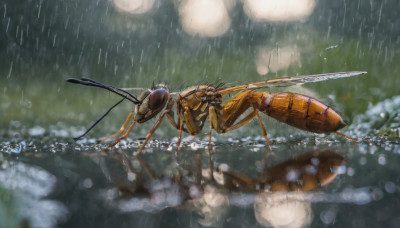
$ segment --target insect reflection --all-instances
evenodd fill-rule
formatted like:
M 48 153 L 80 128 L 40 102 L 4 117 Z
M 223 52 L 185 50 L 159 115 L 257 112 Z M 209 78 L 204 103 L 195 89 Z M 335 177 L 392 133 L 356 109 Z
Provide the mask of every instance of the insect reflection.
M 212 197 L 214 193 L 221 197 L 226 197 L 230 192 L 255 193 L 288 192 L 307 192 L 316 190 L 330 183 L 340 174 L 344 173 L 346 159 L 341 155 L 331 150 L 317 151 L 308 152 L 294 157 L 281 163 L 266 168 L 257 174 L 255 178 L 251 178 L 229 167 L 219 167 L 212 170 L 208 168 L 203 168 L 202 160 L 199 154 L 193 157 L 181 165 L 171 168 L 170 164 L 162 168 L 158 167 L 155 171 L 149 164 L 139 157 L 129 157 L 121 150 L 122 157 L 115 154 L 110 155 L 116 159 L 122 164 L 123 172 L 112 172 L 106 176 L 111 175 L 112 180 L 119 190 L 119 195 L 124 198 L 141 197 L 147 198 L 151 201 L 154 197 L 160 197 L 159 193 L 162 191 L 165 197 L 170 194 L 180 200 L 171 206 L 181 206 L 190 201 L 202 198 L 206 196 Z M 165 201 L 170 200 L 166 198 L 158 200 Z M 107 168 L 102 168 L 102 170 L 110 170 Z M 212 179 L 210 172 L 214 173 Z
M 193 211 L 201 217 L 196 221 L 205 226 L 214 226 L 221 221 L 225 221 L 231 207 L 238 206 L 243 208 L 254 207 L 254 212 L 258 222 L 264 224 L 265 220 L 272 221 L 281 217 L 276 218 L 275 213 L 294 214 L 291 218 L 295 224 L 304 218 L 297 216 L 301 210 L 308 211 L 300 214 L 312 215 L 311 204 L 314 196 L 314 192 L 333 181 L 338 175 L 344 173 L 346 159 L 338 153 L 332 150 L 314 151 L 295 156 L 278 164 L 267 167 L 262 170 L 256 171 L 255 175 L 248 171 L 248 167 L 244 168 L 246 175 L 229 165 L 220 165 L 214 169 L 209 166 L 205 168 L 201 154 L 190 154 L 181 164 L 177 166 L 175 158 L 166 159 L 156 155 L 147 162 L 140 157 L 126 155 L 120 148 L 119 153 L 107 153 L 103 150 L 99 153 L 107 155 L 99 157 L 97 152 L 93 158 L 99 165 L 107 178 L 112 182 L 113 198 L 110 198 L 110 189 L 104 197 L 108 205 L 127 213 L 141 211 L 157 213 L 165 209 Z M 329 193 L 315 192 L 315 197 L 321 197 L 321 193 L 331 197 Z

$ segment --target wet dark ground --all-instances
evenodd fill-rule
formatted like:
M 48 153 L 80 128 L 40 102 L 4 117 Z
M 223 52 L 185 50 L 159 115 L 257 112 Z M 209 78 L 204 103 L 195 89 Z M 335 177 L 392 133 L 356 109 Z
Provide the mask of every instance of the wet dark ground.
M 282 227 L 396 227 L 400 221 L 399 173 L 400 173 L 399 117 L 392 109 L 398 108 L 399 98 L 379 103 L 363 115 L 357 116 L 352 125 L 342 132 L 361 139 L 359 144 L 331 135 L 327 136 L 302 133 L 271 138 L 273 153 L 269 153 L 262 136 L 241 138 L 217 137 L 213 139 L 212 162 L 207 151 L 207 140 L 185 138 L 178 158 L 176 154 L 176 138 L 165 140 L 154 138 L 139 157 L 134 155 L 142 141 L 129 139 L 120 143 L 116 149 L 104 151 L 105 145 L 97 145 L 94 139 L 84 139 L 75 143 L 69 136 L 73 130 L 36 128 L 26 129 L 28 136 L 18 135 L 18 126 L 3 135 L 3 142 L 0 146 L 1 169 L 0 174 L 0 227 L 211 227 L 261 227 L 265 226 Z M 211 176 L 210 161 L 214 168 Z M 17 137 L 7 141 L 12 135 Z

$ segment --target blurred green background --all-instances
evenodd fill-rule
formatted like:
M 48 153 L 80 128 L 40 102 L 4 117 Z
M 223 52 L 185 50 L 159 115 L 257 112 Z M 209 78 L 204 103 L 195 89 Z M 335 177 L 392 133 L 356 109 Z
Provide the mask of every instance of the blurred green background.
M 154 83 L 167 83 L 171 91 L 179 91 L 187 87 L 201 83 L 223 82 L 230 85 L 286 76 L 360 70 L 369 72 L 366 76 L 317 83 L 304 86 L 315 91 L 313 95 L 333 105 L 350 121 L 358 114 L 363 113 L 373 104 L 399 94 L 399 23 L 396 11 L 400 6 L 398 1 L 302 1 L 298 3 L 311 5 L 301 16 L 301 7 L 297 7 L 300 12 L 299 20 L 288 18 L 277 21 L 273 18 L 256 19 L 247 12 L 255 1 L 217 1 L 210 15 L 223 14 L 218 10 L 222 2 L 228 15 L 228 28 L 223 34 L 210 34 L 198 28 L 184 28 L 185 7 L 198 8 L 200 18 L 208 27 L 216 20 L 208 22 L 201 4 L 196 5 L 195 1 L 158 1 L 133 5 L 129 12 L 117 8 L 119 1 L 40 1 L 6 0 L 0 6 L 0 85 L 2 90 L 0 110 L 1 115 L 0 128 L 6 129 L 16 124 L 28 128 L 40 126 L 46 129 L 55 125 L 87 127 L 120 98 L 108 92 L 66 83 L 68 77 L 87 77 L 118 87 L 149 87 Z M 93 132 L 94 136 L 118 129 L 128 112 L 133 109 L 132 104 L 125 102 Z M 296 9 L 286 6 L 288 13 Z

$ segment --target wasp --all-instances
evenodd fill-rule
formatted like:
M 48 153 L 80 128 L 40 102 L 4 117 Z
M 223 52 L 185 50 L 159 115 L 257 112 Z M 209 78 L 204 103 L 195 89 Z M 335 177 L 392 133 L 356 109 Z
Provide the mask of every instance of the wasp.
M 281 122 L 306 131 L 325 134 L 334 133 L 353 141 L 358 141 L 337 131 L 347 125 L 341 116 L 329 106 L 309 96 L 287 92 L 275 93 L 264 92 L 259 90 L 264 88 L 281 87 L 286 87 L 294 85 L 361 75 L 368 72 L 355 71 L 288 77 L 265 80 L 251 83 L 225 87 L 221 85 L 199 85 L 188 88 L 180 92 L 169 92 L 165 84 L 159 84 L 145 90 L 137 97 L 132 94 L 126 89 L 111 86 L 86 78 L 77 79 L 73 78 L 67 79 L 67 82 L 103 88 L 119 95 L 123 98 L 112 107 L 101 117 L 83 134 L 75 139 L 83 137 L 115 107 L 126 99 L 136 105 L 134 111 L 130 112 L 119 131 L 99 141 L 100 144 L 113 138 L 115 140 L 106 147 L 106 149 L 112 148 L 128 135 L 136 124 L 144 123 L 160 114 L 157 120 L 146 136 L 144 142 L 137 151 L 137 155 L 139 155 L 162 121 L 166 117 L 171 125 L 178 130 L 179 134 L 177 145 L 177 153 L 179 150 L 183 131 L 194 136 L 200 133 L 208 119 L 209 123 L 209 139 L 208 147 L 211 152 L 211 137 L 213 128 L 219 134 L 229 132 L 244 125 L 253 119 L 257 117 L 263 135 L 270 149 L 270 144 L 265 127 L 261 120 L 259 113 L 263 113 Z M 235 92 L 239 92 L 234 96 L 224 103 L 223 96 Z M 251 110 L 249 114 L 244 114 L 247 110 Z M 175 119 L 174 104 L 177 117 Z

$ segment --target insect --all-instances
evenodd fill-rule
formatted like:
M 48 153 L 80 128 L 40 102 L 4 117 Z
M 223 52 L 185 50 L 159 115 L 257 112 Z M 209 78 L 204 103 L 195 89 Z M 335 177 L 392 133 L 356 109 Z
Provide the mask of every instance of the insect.
M 172 126 L 178 130 L 179 134 L 177 145 L 178 153 L 183 131 L 194 136 L 201 132 L 208 118 L 209 124 L 209 151 L 211 151 L 211 137 L 213 128 L 219 134 L 225 133 L 240 127 L 257 117 L 263 135 L 270 149 L 267 133 L 259 114 L 261 112 L 277 120 L 302 130 L 317 133 L 334 133 L 356 142 L 358 141 L 337 131 L 347 125 L 341 116 L 330 107 L 315 99 L 304 95 L 285 92 L 272 94 L 268 92 L 257 91 L 262 88 L 285 87 L 300 84 L 361 75 L 368 72 L 355 71 L 288 77 L 266 80 L 245 84 L 225 87 L 221 86 L 205 85 L 193 86 L 182 91 L 170 93 L 165 85 L 160 84 L 143 91 L 137 98 L 126 89 L 109 86 L 87 78 L 78 79 L 70 78 L 67 82 L 103 88 L 115 93 L 123 97 L 120 101 L 113 106 L 101 117 L 83 134 L 75 139 L 83 137 L 115 107 L 126 99 L 136 105 L 134 112 L 130 112 L 119 131 L 99 141 L 101 143 L 111 139 L 116 139 L 105 148 L 112 148 L 128 135 L 136 123 L 143 123 L 154 118 L 160 113 L 156 122 L 147 134 L 143 143 L 137 151 L 137 155 L 139 155 L 162 121 L 166 117 Z M 240 92 L 223 104 L 223 96 L 236 91 Z M 175 119 L 174 104 L 176 108 L 177 119 Z M 243 115 L 250 108 L 250 113 Z M 134 118 L 127 129 L 128 123 Z

